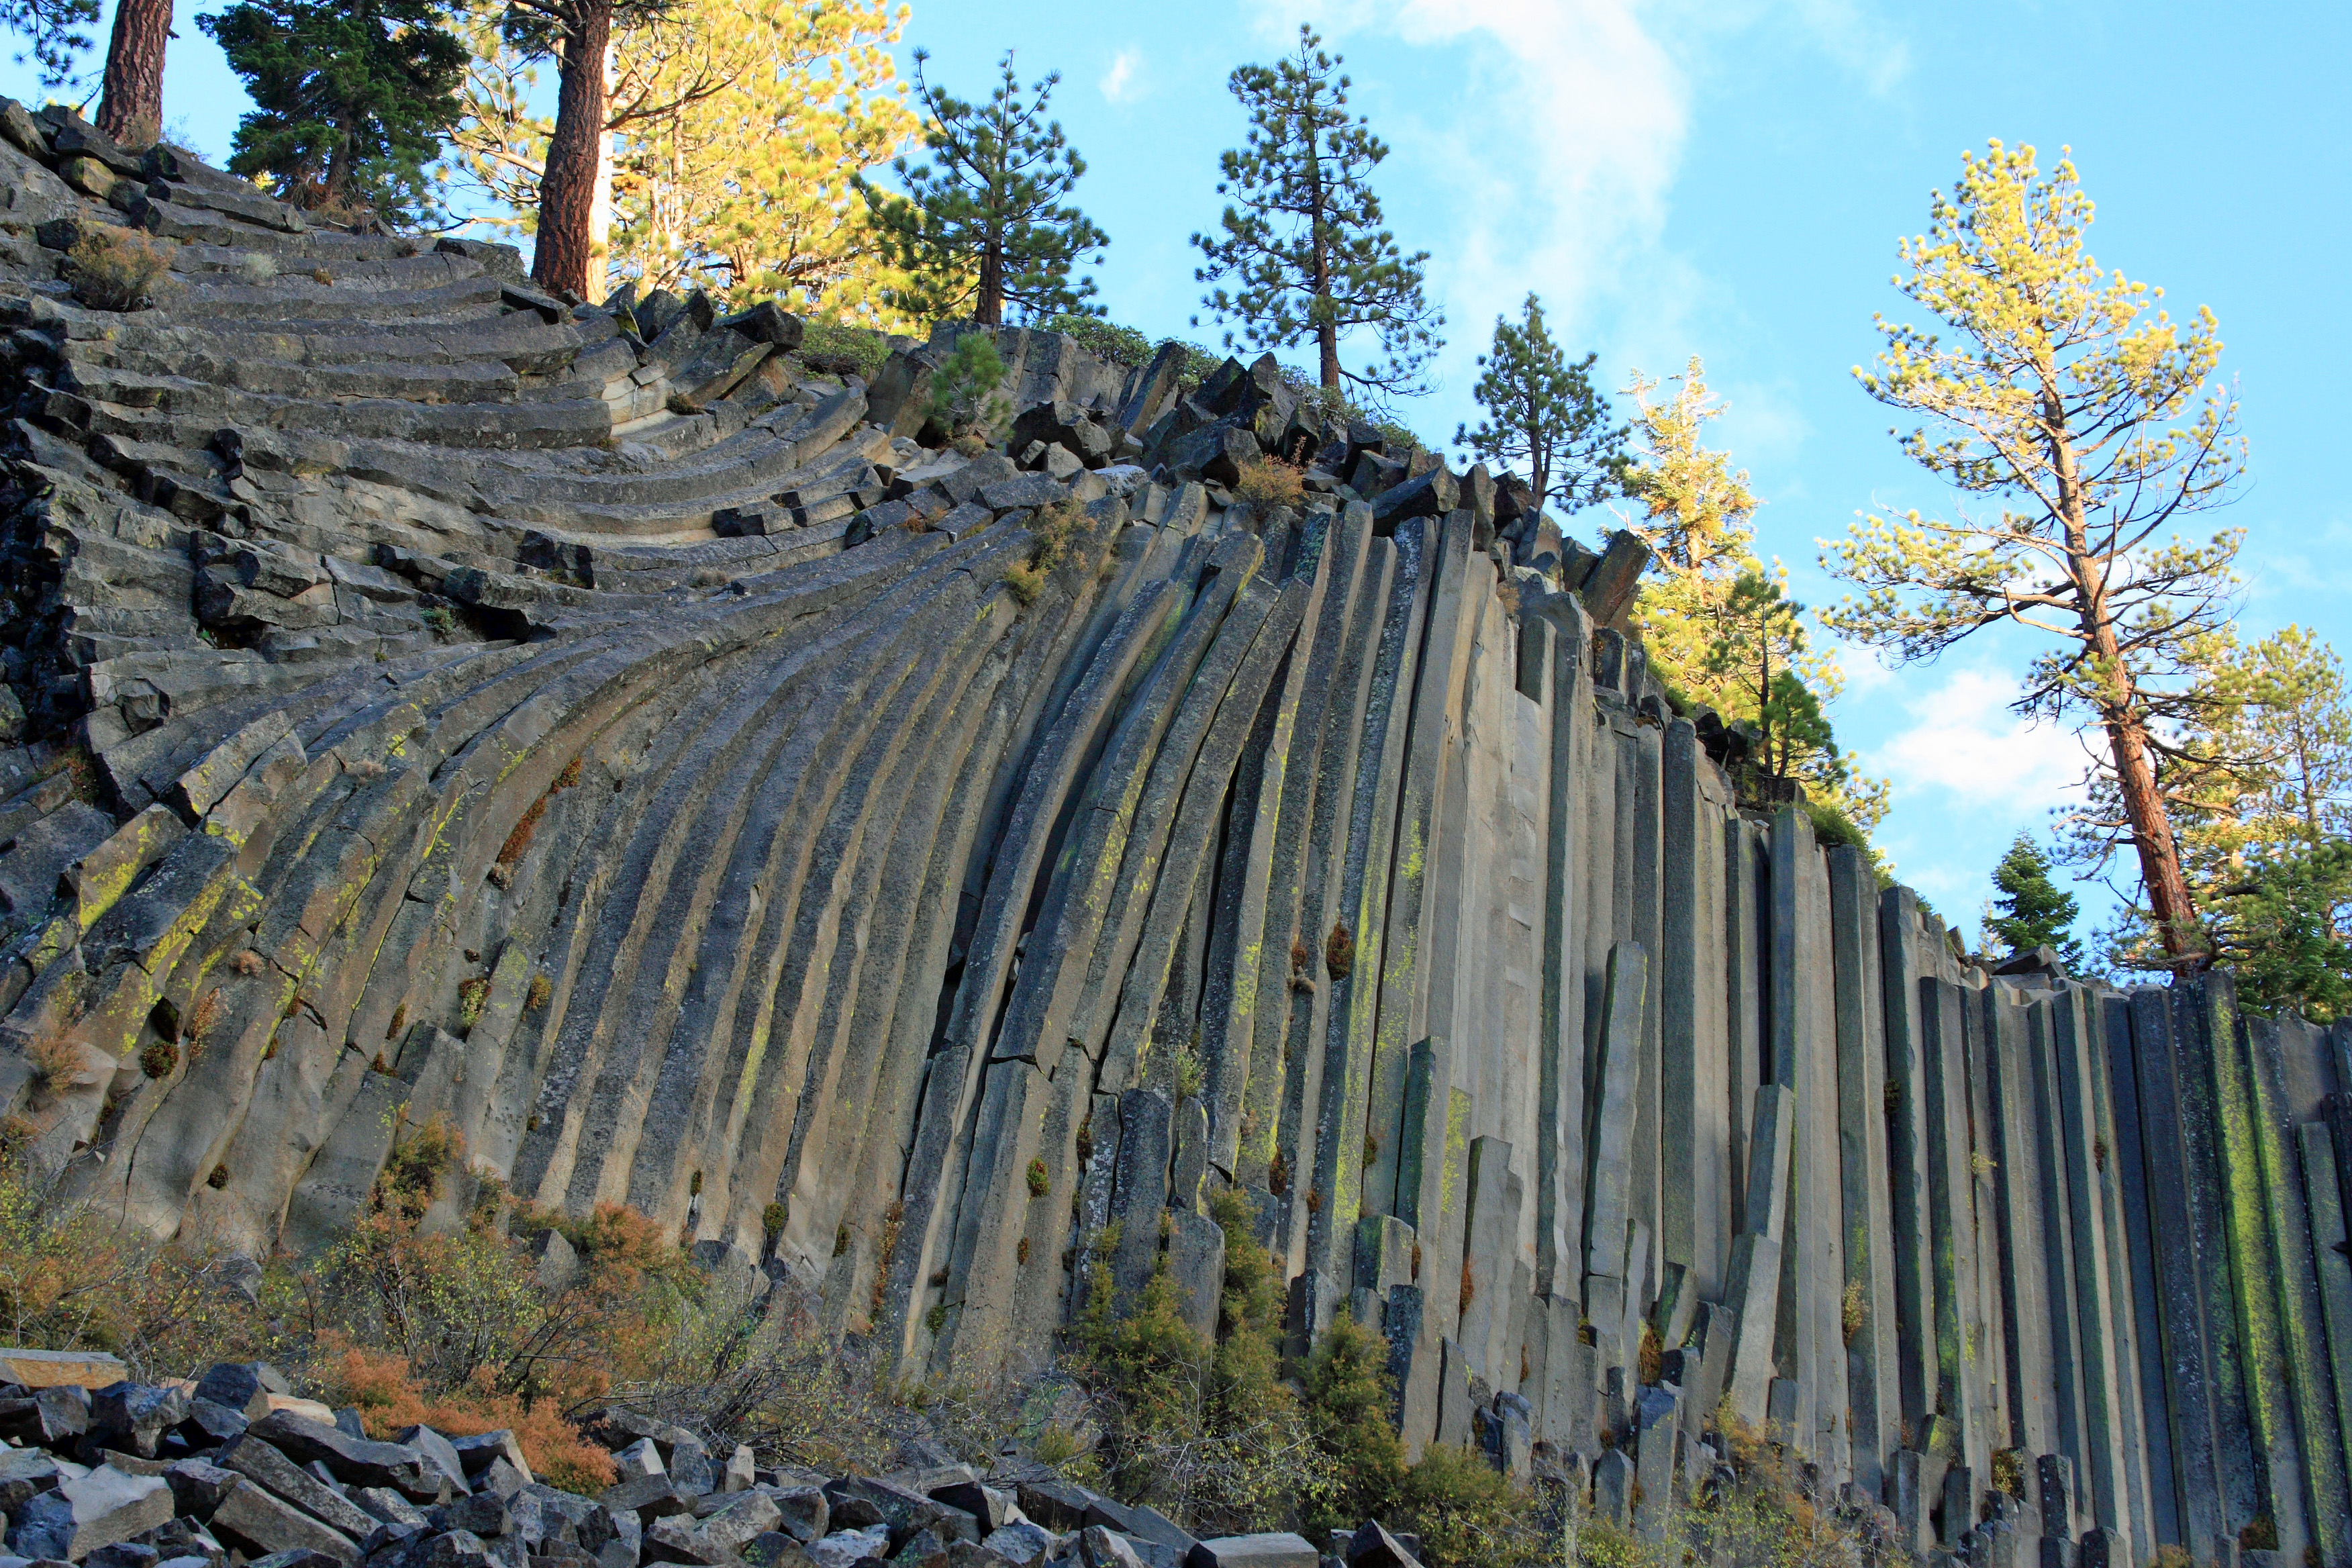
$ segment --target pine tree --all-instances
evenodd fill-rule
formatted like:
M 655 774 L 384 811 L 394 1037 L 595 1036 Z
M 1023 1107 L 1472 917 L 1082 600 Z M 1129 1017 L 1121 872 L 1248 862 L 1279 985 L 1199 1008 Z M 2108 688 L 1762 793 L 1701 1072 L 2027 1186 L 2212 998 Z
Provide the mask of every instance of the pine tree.
M 852 180 L 909 145 L 918 129 L 889 54 L 906 12 L 884 0 L 682 0 L 675 11 L 618 39 L 608 122 L 614 134 L 609 272 L 683 293 L 699 285 L 744 299 L 772 296 L 797 313 L 875 318 L 876 286 L 899 279 L 876 257 Z
M 1035 82 L 1024 102 L 1009 49 L 1002 58 L 1000 81 L 986 104 L 970 104 L 931 86 L 922 72 L 929 52 L 915 51 L 917 92 L 930 118 L 923 137 L 930 163 L 919 164 L 900 156 L 890 166 L 908 189 L 906 196 L 894 196 L 860 177 L 857 183 L 886 258 L 910 275 L 908 284 L 884 291 L 890 307 L 916 320 L 934 321 L 964 316 L 990 327 L 1001 325 L 1008 302 L 1035 319 L 1064 311 L 1095 315 L 1093 278 L 1073 279 L 1073 268 L 1092 251 L 1097 263 L 1109 237 L 1076 207 L 1066 203 L 1087 166 L 1046 112 L 1060 75 L 1053 71 Z
M 1414 395 L 1426 389 L 1423 372 L 1439 347 L 1444 318 L 1424 298 L 1425 251 L 1404 256 L 1381 221 L 1381 206 L 1368 181 L 1390 149 L 1348 111 L 1349 79 L 1337 72 L 1342 58 L 1321 51 L 1319 37 L 1302 25 L 1297 54 L 1272 66 L 1244 65 L 1231 73 L 1228 88 L 1251 113 L 1244 147 L 1223 153 L 1218 194 L 1234 198 L 1221 216 L 1221 234 L 1191 237 L 1206 259 L 1195 278 L 1207 284 L 1232 278 L 1233 288 L 1216 286 L 1203 300 L 1219 320 L 1239 322 L 1241 337 L 1253 351 L 1282 351 L 1311 340 L 1318 349 L 1319 385 L 1334 395 L 1346 384 L 1377 396 Z M 1360 329 L 1375 333 L 1383 358 L 1349 370 L 1339 360 L 1339 340 Z
M 1732 470 L 1728 453 L 1703 444 L 1707 426 L 1728 410 L 1706 386 L 1702 360 L 1694 354 L 1683 374 L 1669 378 L 1676 384 L 1673 398 L 1654 402 L 1651 395 L 1661 384 L 1634 372 L 1626 391 L 1638 408 L 1634 427 L 1640 448 L 1622 471 L 1624 492 L 1643 503 L 1646 514 L 1632 527 L 1654 550 L 1658 569 L 1669 574 L 1701 574 L 1728 581 L 1752 558 L 1748 552 L 1753 540 L 1752 517 L 1759 502 L 1750 488 L 1747 470 Z
M 442 27 L 443 11 L 430 0 L 246 0 L 198 23 L 220 46 L 257 105 L 236 128 L 230 170 L 266 180 L 278 196 L 299 206 L 366 216 L 392 226 L 420 222 L 430 203 L 425 164 L 438 153 L 440 135 L 454 122 L 467 56 L 464 45 Z
M 1597 353 L 1571 363 L 1548 329 L 1538 296 L 1530 292 L 1518 324 L 1497 317 L 1491 352 L 1477 358 L 1483 373 L 1473 392 L 1488 415 L 1475 430 L 1459 426 L 1454 439 L 1480 458 L 1528 471 L 1538 507 L 1555 502 L 1569 512 L 1620 493 L 1628 459 L 1624 451 L 1627 426 L 1610 424 L 1608 402 L 1589 379 Z
M 1806 606 L 1786 596 L 1786 571 L 1777 562 L 1768 570 L 1748 557 L 1738 576 L 1721 583 L 1694 572 L 1643 585 L 1643 625 L 1666 634 L 1664 644 L 1681 652 L 1685 662 L 1662 668 L 1688 698 L 1713 706 L 1726 720 L 1747 722 L 1754 736 L 1746 768 L 1759 778 L 1795 780 L 1804 785 L 1810 799 L 1864 834 L 1884 818 L 1888 804 L 1886 782 L 1860 774 L 1852 753 L 1840 752 L 1824 704 L 1841 689 L 1842 676 L 1833 659 L 1813 649 L 1802 624 Z
M 536 188 L 538 202 L 531 277 L 544 288 L 587 296 L 594 286 L 593 275 L 602 263 L 593 241 L 593 216 L 602 183 L 603 139 L 608 128 L 607 57 L 614 31 L 641 27 L 671 10 L 674 0 L 511 0 L 499 22 L 504 42 L 524 59 L 555 58 L 559 68 L 557 111 L 547 138 Z
M 41 86 L 51 89 L 62 87 L 72 78 L 78 56 L 89 46 L 90 38 L 83 30 L 95 21 L 99 14 L 98 0 L 0 0 L 0 25 L 25 40 L 26 49 L 14 58 L 17 65 L 34 64 Z
M 1828 547 L 1823 565 L 1861 590 L 1822 617 L 1833 629 L 1907 660 L 1928 658 L 1988 626 L 2015 625 L 2047 639 L 2015 706 L 2027 715 L 2071 719 L 2095 737 L 2158 932 L 2174 967 L 2195 970 L 2209 960 L 2160 777 L 2173 700 L 2192 679 L 2195 646 L 2231 620 L 2238 530 L 2195 541 L 2175 531 L 2198 511 L 2225 502 L 2246 455 L 2230 389 L 2212 383 L 2222 344 L 2210 310 L 2176 323 L 2160 307 L 2161 292 L 2101 266 L 2085 248 L 2093 206 L 2063 157 L 2045 178 L 2032 149 L 1992 143 L 1985 155 L 1968 154 L 1953 194 L 1933 195 L 1929 234 L 1901 243 L 1909 272 L 1896 285 L 1942 327 L 1877 321 L 1885 343 L 1874 372 L 1855 372 L 1870 396 L 1920 421 L 1901 440 L 1913 459 L 1967 496 L 2000 498 L 1948 519 L 1872 517 Z
M 2071 931 L 2080 914 L 2079 900 L 2058 887 L 2051 877 L 2051 859 L 2028 834 L 2021 832 L 1994 870 L 1992 879 L 1998 895 L 1984 924 L 1989 934 L 2003 942 L 2013 955 L 2044 945 L 2055 949 L 2068 972 L 2081 973 L 2085 966 L 2083 951 Z

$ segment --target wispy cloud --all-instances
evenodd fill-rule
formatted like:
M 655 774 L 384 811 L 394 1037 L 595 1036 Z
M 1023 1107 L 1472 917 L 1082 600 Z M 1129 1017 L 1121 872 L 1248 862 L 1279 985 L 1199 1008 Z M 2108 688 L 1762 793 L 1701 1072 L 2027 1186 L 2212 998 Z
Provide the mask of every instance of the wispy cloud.
M 1902 45 L 1872 18 L 1865 0 L 1773 0 L 1759 6 L 1696 7 L 1664 0 L 1258 0 L 1252 29 L 1276 47 L 1292 38 L 1302 16 L 1338 47 L 1364 35 L 1384 35 L 1424 51 L 1426 68 L 1374 113 L 1382 134 L 1416 175 L 1394 185 L 1433 193 L 1411 212 L 1400 201 L 1389 216 L 1403 244 L 1433 251 L 1431 285 L 1447 309 L 1449 345 L 1436 366 L 1448 407 L 1464 403 L 1496 317 L 1513 313 L 1531 288 L 1542 295 L 1555 329 L 1582 344 L 1603 319 L 1630 323 L 1598 343 L 1608 362 L 1678 369 L 1717 286 L 1664 242 L 1672 194 L 1693 127 L 1695 72 L 1715 68 L 1717 47 L 1747 27 L 1793 27 L 1868 86 L 1896 80 L 1908 67 Z M 1780 389 L 1743 388 L 1745 435 L 1801 442 L 1801 428 L 1766 428 Z
M 1099 81 L 1099 89 L 1106 100 L 1114 103 L 1130 103 L 1144 96 L 1146 86 L 1141 78 L 1142 55 L 1139 49 L 1129 46 L 1117 51 Z
M 1984 668 L 1955 670 L 1938 685 L 1905 703 L 1912 720 L 1866 755 L 1868 769 L 1890 777 L 1899 800 L 1909 796 L 1940 814 L 2026 821 L 2074 796 L 2086 758 L 2077 737 L 2053 725 L 2025 721 L 2008 709 L 2019 690 L 2013 677 Z

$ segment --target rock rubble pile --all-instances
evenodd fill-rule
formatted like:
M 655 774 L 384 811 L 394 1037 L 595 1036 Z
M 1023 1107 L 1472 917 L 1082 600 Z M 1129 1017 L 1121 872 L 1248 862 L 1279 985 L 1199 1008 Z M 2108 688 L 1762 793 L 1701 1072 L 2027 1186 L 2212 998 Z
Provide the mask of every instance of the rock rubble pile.
M 1319 1568 L 1317 1549 L 1294 1533 L 1196 1540 L 1150 1507 L 1129 1507 L 1031 1463 L 990 1474 L 944 1460 L 872 1478 L 760 1466 L 749 1446 L 721 1443 L 619 1405 L 591 1419 L 587 1431 L 608 1445 L 621 1479 L 593 1498 L 538 1481 L 512 1431 L 449 1437 L 419 1425 L 382 1442 L 366 1437 L 356 1411 L 333 1412 L 294 1395 L 268 1363 L 222 1363 L 194 1381 L 165 1385 L 0 1384 L 0 1510 L 7 1550 L 0 1568 L 65 1563 L 101 1568 Z M 1328 1543 L 1344 1568 L 1417 1568 L 1412 1543 L 1372 1524 Z M 15 1368 L 94 1361 L 3 1352 Z

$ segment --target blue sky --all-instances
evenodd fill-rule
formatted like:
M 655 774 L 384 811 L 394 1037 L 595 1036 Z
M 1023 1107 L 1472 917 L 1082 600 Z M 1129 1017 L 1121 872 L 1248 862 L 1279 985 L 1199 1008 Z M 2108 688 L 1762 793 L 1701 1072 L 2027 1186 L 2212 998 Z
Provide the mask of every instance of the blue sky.
M 1609 380 L 1675 371 L 1696 353 L 1731 409 L 1717 429 L 1767 503 L 1758 519 L 1761 548 L 1789 563 L 1801 599 L 1832 598 L 1813 543 L 1864 509 L 1941 507 L 1945 498 L 1903 458 L 1850 371 L 1874 353 L 1872 312 L 1904 313 L 1891 287 L 1897 238 L 1925 226 L 1927 195 L 1990 136 L 2073 153 L 2099 211 L 2093 248 L 2104 264 L 2164 287 L 2177 315 L 2206 303 L 2217 310 L 2252 452 L 2251 483 L 2214 525 L 2246 528 L 2244 630 L 2252 637 L 2296 620 L 2339 643 L 2352 628 L 2352 515 L 2330 464 L 2342 447 L 2336 390 L 2352 337 L 2335 293 L 2352 228 L 2352 102 L 2339 74 L 2352 49 L 2352 13 L 2342 6 L 1986 3 L 1933 7 L 1850 0 L 1640 4 L 1633 0 L 1376 0 L 1306 6 L 1220 0 L 1183 6 L 918 1 L 906 37 L 932 50 L 935 78 L 966 97 L 984 91 L 996 55 L 1013 46 L 1024 76 L 1061 70 L 1055 110 L 1091 166 L 1078 199 L 1114 238 L 1098 279 L 1112 316 L 1150 332 L 1200 336 L 1189 235 L 1215 222 L 1215 158 L 1243 130 L 1223 79 L 1235 62 L 1271 56 L 1308 19 L 1347 57 L 1358 106 L 1394 149 L 1377 183 L 1400 240 L 1432 253 L 1431 287 L 1451 320 L 1437 393 L 1402 411 L 1425 436 L 1445 437 L 1470 411 L 1469 388 L 1495 317 L 1535 289 L 1568 342 L 1598 350 Z M 1896 792 L 1881 839 L 1903 876 L 1973 931 L 1991 864 L 2019 827 L 2042 827 L 2080 764 L 2072 736 L 2021 727 L 2004 710 L 2030 645 L 1997 637 L 1901 671 L 1850 651 L 1838 732 Z M 225 152 L 242 97 L 184 4 L 168 67 L 166 115 L 215 157 Z M 0 90 L 38 100 L 24 70 L 5 68 Z

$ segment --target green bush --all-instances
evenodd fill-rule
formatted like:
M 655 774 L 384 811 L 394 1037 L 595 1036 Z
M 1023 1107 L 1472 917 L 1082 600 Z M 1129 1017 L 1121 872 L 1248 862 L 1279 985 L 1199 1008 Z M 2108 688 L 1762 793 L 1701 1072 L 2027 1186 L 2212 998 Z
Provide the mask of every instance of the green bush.
M 1099 318 L 1064 313 L 1052 316 L 1039 323 L 1042 330 L 1068 334 L 1089 352 L 1105 360 L 1134 369 L 1147 365 L 1162 346 L 1174 342 L 1184 351 L 1176 376 L 1179 392 L 1188 394 L 1222 363 L 1224 356 L 1201 345 L 1172 339 L 1153 340 L 1139 331 Z
M 1307 1363 L 1304 1377 L 1307 1425 L 1330 1474 L 1330 1488 L 1308 1510 L 1308 1521 L 1318 1539 L 1330 1529 L 1352 1529 L 1368 1518 L 1394 1521 L 1407 1473 L 1404 1446 L 1392 1424 L 1394 1393 L 1388 1369 L 1388 1343 L 1348 1316 L 1340 1316 L 1318 1341 Z
M 1007 370 L 989 332 L 973 331 L 958 339 L 950 357 L 932 374 L 927 421 L 953 436 L 974 434 L 985 436 L 1012 415 L 1010 400 L 1001 392 Z
M 798 352 L 803 361 L 823 360 L 848 363 L 858 375 L 870 382 L 889 356 L 887 335 L 877 331 L 816 320 L 805 321 L 803 342 Z
M 1422 1560 L 1433 1568 L 1500 1568 L 1538 1561 L 1549 1544 L 1537 1522 L 1539 1508 L 1527 1493 L 1506 1479 L 1485 1457 L 1444 1444 L 1433 1444 L 1403 1479 L 1394 1511 L 1398 1528 L 1409 1529 L 1422 1537 Z
M 1250 1233 L 1248 1205 L 1230 1191 L 1213 1199 L 1211 1211 L 1227 1237 L 1217 1342 L 1212 1345 L 1184 1324 L 1164 1254 L 1125 1317 L 1117 1317 L 1108 1262 L 1097 1260 L 1090 1273 L 1088 1301 L 1076 1331 L 1074 1362 L 1104 1421 L 1104 1480 L 1109 1489 L 1131 1501 L 1150 1502 L 1205 1536 L 1279 1528 L 1297 1515 L 1302 1499 L 1319 1493 L 1323 1468 L 1300 1415 L 1296 1394 L 1281 1380 L 1277 1342 L 1281 1291 L 1275 1268 Z M 1116 1244 L 1098 1238 L 1097 1246 L 1107 1254 Z

